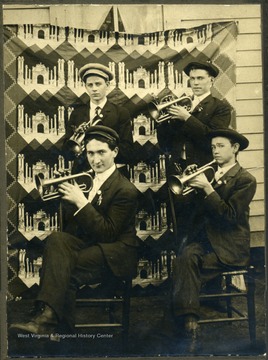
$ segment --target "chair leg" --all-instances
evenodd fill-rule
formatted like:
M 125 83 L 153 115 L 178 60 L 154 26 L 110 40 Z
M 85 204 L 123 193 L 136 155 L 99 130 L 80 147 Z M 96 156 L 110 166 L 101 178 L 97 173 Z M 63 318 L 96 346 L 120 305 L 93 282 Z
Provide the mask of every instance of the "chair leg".
M 248 316 L 249 330 L 250 340 L 252 345 L 255 345 L 256 341 L 256 324 L 255 303 L 255 285 L 254 270 L 250 269 L 249 269 L 245 279 L 248 286 L 247 302 L 248 310 Z
M 126 282 L 124 288 L 124 299 L 125 299 L 123 304 L 122 317 L 123 330 L 122 335 L 122 342 L 123 352 L 127 351 L 128 347 L 128 341 L 129 323 L 130 303 L 131 292 L 132 286 L 132 280 L 126 280 Z
M 226 299 L 227 313 L 228 318 L 232 318 L 232 304 L 231 297 L 228 296 Z M 226 292 L 229 293 L 231 292 L 231 275 L 226 275 Z

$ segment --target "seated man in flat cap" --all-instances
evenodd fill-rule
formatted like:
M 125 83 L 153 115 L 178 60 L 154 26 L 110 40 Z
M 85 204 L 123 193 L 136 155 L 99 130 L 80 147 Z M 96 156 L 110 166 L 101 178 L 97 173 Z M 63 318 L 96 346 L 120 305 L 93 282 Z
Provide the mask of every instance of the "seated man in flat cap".
M 202 285 L 217 276 L 221 272 L 249 265 L 250 253 L 249 205 L 252 200 L 256 190 L 256 180 L 248 171 L 241 167 L 237 160 L 238 151 L 246 149 L 249 143 L 247 138 L 232 129 L 218 129 L 209 133 L 208 138 L 211 142 L 212 153 L 218 167 L 214 181 L 211 185 L 203 172 L 189 180 L 189 186 L 197 189 L 196 202 L 198 206 L 189 234 L 189 243 L 184 249 L 181 255 L 174 259 L 172 281 L 173 285 L 172 296 L 172 308 L 178 327 L 184 330 L 189 346 L 188 350 L 194 352 L 197 344 L 199 309 L 199 293 Z M 196 172 L 196 165 L 187 167 L 188 174 Z
M 82 153 L 80 156 L 73 152 L 73 145 L 69 146 L 68 139 L 72 137 L 74 132 L 78 129 L 81 124 L 86 123 L 90 126 L 95 125 L 103 125 L 111 128 L 119 134 L 120 140 L 119 152 L 116 160 L 117 166 L 124 175 L 129 177 L 126 165 L 133 162 L 134 155 L 132 129 L 130 115 L 127 109 L 121 106 L 116 105 L 110 102 L 107 98 L 107 93 L 109 88 L 110 82 L 113 78 L 113 74 L 108 67 L 98 63 L 88 63 L 79 70 L 79 74 L 85 85 L 86 90 L 89 94 L 90 100 L 88 104 L 79 105 L 75 107 L 71 114 L 67 125 L 64 148 L 65 158 L 72 160 L 77 156 L 78 157 L 75 161 L 73 172 L 80 172 L 83 168 L 85 160 Z
M 228 128 L 231 120 L 231 108 L 226 102 L 211 95 L 211 88 L 215 79 L 219 73 L 219 69 L 209 61 L 197 60 L 187 64 L 183 71 L 189 76 L 190 85 L 193 92 L 193 109 L 190 114 L 183 106 L 175 105 L 170 106 L 167 110 L 173 116 L 170 121 L 163 122 L 157 128 L 157 135 L 160 148 L 171 156 L 170 165 L 167 170 L 168 174 L 175 174 L 178 168 L 182 172 L 187 166 L 194 163 L 200 166 L 204 165 L 212 160 L 212 156 L 209 142 L 206 136 L 210 131 L 220 128 Z M 182 243 L 187 242 L 188 226 L 188 220 L 192 215 L 191 196 L 176 196 L 174 199 L 179 241 Z M 180 166 L 174 166 L 175 163 Z
M 135 228 L 135 218 L 138 193 L 136 189 L 117 169 L 115 165 L 115 159 L 118 153 L 119 137 L 114 130 L 104 126 L 92 126 L 85 135 L 85 143 L 87 158 L 96 175 L 93 181 L 93 187 L 87 198 L 78 185 L 65 182 L 59 185 L 59 191 L 62 195 L 63 203 L 72 204 L 74 208 L 73 219 L 77 226 L 77 233 L 61 232 L 54 232 L 47 239 L 44 252 L 39 294 L 36 301 L 40 306 L 41 313 L 26 323 L 19 323 L 11 325 L 11 329 L 38 334 L 51 334 L 60 323 L 68 324 L 71 329 L 74 324 L 74 312 L 76 289 L 83 284 L 94 284 L 114 277 L 131 278 L 136 275 L 137 267 L 137 255 L 138 241 Z

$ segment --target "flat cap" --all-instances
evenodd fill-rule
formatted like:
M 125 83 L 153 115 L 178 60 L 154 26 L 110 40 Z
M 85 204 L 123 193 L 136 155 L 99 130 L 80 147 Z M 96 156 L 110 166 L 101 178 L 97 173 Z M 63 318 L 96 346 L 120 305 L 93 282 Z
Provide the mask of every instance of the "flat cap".
M 88 76 L 99 76 L 103 78 L 107 81 L 109 81 L 113 79 L 114 78 L 113 74 L 108 67 L 103 65 L 99 63 L 89 63 L 80 68 L 79 72 L 80 78 L 81 76 L 82 81 L 85 81 Z
M 99 136 L 114 142 L 118 145 L 120 140 L 119 137 L 119 136 L 116 131 L 108 127 L 101 125 L 97 125 L 95 126 L 90 126 L 90 128 L 86 131 L 85 136 L 85 140 L 89 139 L 90 138 L 94 138 L 95 136 Z
M 214 66 L 210 60 L 205 61 L 203 60 L 197 60 L 195 61 L 189 62 L 183 70 L 188 76 L 192 68 L 195 68 L 207 70 L 210 75 L 214 77 L 215 77 L 219 74 L 219 70 L 215 65 Z
M 212 131 L 207 134 L 207 137 L 210 139 L 217 137 L 224 137 L 232 140 L 240 144 L 240 146 L 239 150 L 243 150 L 247 148 L 249 144 L 249 140 L 243 135 L 232 129 L 218 129 Z

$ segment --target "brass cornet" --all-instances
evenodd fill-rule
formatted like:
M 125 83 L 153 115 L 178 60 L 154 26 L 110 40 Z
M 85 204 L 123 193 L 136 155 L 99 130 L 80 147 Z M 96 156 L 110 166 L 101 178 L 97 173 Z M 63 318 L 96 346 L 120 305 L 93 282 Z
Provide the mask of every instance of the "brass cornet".
M 83 152 L 83 145 L 86 131 L 90 128 L 91 125 L 97 125 L 100 121 L 101 123 L 101 119 L 99 119 L 94 122 L 94 124 L 90 124 L 90 121 L 86 122 L 84 122 L 78 126 L 75 130 L 73 134 L 66 142 L 65 146 L 69 154 L 70 159 L 72 160 L 79 157 Z
M 159 103 L 155 101 L 148 104 L 148 110 L 151 116 L 157 123 L 161 123 L 170 119 L 171 119 L 171 115 L 167 112 L 167 110 L 170 106 L 175 105 L 183 106 L 190 113 L 193 109 L 193 105 L 192 100 L 190 96 L 183 96 L 179 98 L 174 98 L 173 96 L 169 95 L 163 98 Z
M 43 201 L 46 201 L 59 198 L 63 195 L 58 191 L 58 185 L 64 182 L 68 182 L 73 183 L 76 179 L 84 177 L 88 181 L 79 184 L 80 189 L 85 193 L 89 193 L 92 188 L 93 184 L 93 179 L 90 174 L 92 170 L 87 171 L 89 172 L 84 172 L 77 174 L 60 177 L 56 178 L 48 179 L 42 179 L 40 176 L 36 175 L 35 178 L 36 187 Z
M 214 179 L 215 171 L 213 167 L 211 165 L 217 162 L 214 160 L 199 168 L 195 173 L 188 175 L 183 175 L 181 176 L 177 175 L 173 175 L 169 176 L 168 181 L 168 186 L 171 191 L 176 195 L 186 195 L 195 190 L 195 188 L 191 187 L 187 184 L 190 180 L 202 173 L 210 172 L 212 173 L 212 177 L 207 176 L 210 174 L 205 174 L 210 182 L 211 183 L 212 183 Z

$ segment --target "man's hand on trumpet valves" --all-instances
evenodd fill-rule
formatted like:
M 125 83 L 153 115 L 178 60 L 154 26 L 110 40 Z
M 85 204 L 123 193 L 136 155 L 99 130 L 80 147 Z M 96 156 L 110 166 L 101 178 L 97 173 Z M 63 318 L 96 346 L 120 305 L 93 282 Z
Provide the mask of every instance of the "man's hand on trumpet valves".
M 214 191 L 213 187 L 212 186 L 204 173 L 201 173 L 192 178 L 187 182 L 189 186 L 194 188 L 201 189 L 208 195 Z
M 182 121 L 186 121 L 191 115 L 184 106 L 176 105 L 172 105 L 167 109 L 168 113 L 172 116 L 172 119 L 177 119 Z
M 185 170 L 184 169 L 183 176 L 185 176 L 190 175 L 194 173 L 198 170 L 198 165 L 196 164 L 190 164 L 192 165 L 188 165 Z
M 88 201 L 86 197 L 81 189 L 78 184 L 74 181 L 74 183 L 72 184 L 66 181 L 58 185 L 58 190 L 62 195 L 62 199 L 71 203 L 77 206 L 77 208 L 81 208 L 82 207 L 88 203 Z

